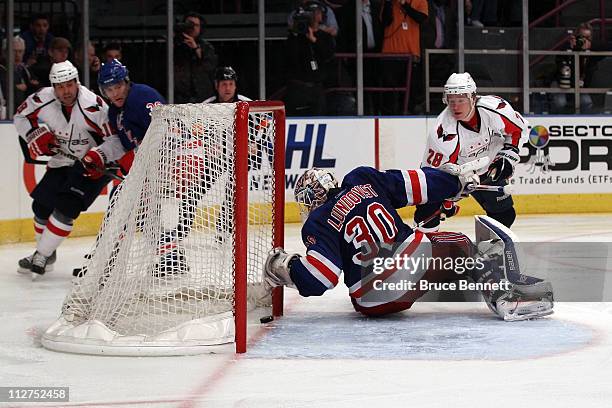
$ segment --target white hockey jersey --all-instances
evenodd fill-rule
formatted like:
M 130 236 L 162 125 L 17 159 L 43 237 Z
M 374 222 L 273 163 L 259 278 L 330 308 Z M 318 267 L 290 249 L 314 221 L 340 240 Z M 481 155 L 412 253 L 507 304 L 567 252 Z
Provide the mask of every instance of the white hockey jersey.
M 56 98 L 53 87 L 46 87 L 26 99 L 19 107 L 14 117 L 14 121 L 18 134 L 23 138 L 44 123 L 54 134 L 60 146 L 60 152 L 49 159 L 48 166 L 54 168 L 73 165 L 74 160 L 60 153 L 62 152 L 81 159 L 89 149 L 100 144 L 109 137 L 118 137 L 111 134 L 111 130 L 108 120 L 108 107 L 101 97 L 95 94 L 80 84 L 77 99 L 71 110 L 63 109 L 60 101 Z
M 527 134 L 528 123 L 521 114 L 515 111 L 509 103 L 502 98 L 493 95 L 477 97 L 476 106 L 477 130 L 471 128 L 463 122 L 456 120 L 448 107 L 438 116 L 434 127 L 429 131 L 427 143 L 421 167 L 438 167 L 442 164 L 449 162 L 463 164 L 485 156 L 489 157 L 491 163 L 506 142 L 520 148 L 527 141 L 528 133 Z M 488 165 L 477 173 L 483 174 L 488 167 Z

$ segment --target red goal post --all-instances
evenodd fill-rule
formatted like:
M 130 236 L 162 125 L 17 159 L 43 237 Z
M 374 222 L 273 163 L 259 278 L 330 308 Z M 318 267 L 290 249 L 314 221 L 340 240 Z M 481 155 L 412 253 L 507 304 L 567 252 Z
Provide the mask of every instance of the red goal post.
M 246 256 L 241 257 L 237 254 L 246 254 L 247 248 L 248 208 L 248 172 L 249 122 L 250 114 L 272 112 L 275 124 L 274 157 L 273 167 L 274 171 L 273 247 L 284 246 L 285 160 L 285 114 L 284 103 L 275 101 L 255 101 L 251 102 L 238 102 L 236 112 L 236 129 L 235 148 L 236 156 L 243 159 L 236 161 L 236 189 L 234 197 L 236 213 L 235 241 L 236 255 L 235 272 L 237 276 L 236 281 L 235 297 L 236 353 L 246 353 L 247 333 L 247 284 L 246 273 L 247 269 Z M 281 316 L 283 312 L 283 287 L 278 287 L 273 290 L 272 299 L 272 316 Z

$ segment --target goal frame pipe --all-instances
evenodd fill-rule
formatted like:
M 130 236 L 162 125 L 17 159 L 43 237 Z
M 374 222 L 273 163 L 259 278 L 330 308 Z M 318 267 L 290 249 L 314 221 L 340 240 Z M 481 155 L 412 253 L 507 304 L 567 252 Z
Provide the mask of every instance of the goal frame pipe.
M 274 231 L 273 236 L 274 238 L 273 247 L 284 247 L 284 226 L 285 192 L 285 113 L 283 105 L 283 109 L 274 111 L 276 130 L 274 157 L 274 208 L 273 213 Z M 272 296 L 272 316 L 282 316 L 284 305 L 284 289 L 282 285 L 273 289 Z
M 248 160 L 247 156 L 248 150 L 248 104 L 240 102 L 236 105 L 235 119 L 236 127 L 234 141 L 234 170 L 235 174 L 234 212 L 235 221 L 234 238 L 235 247 L 234 254 L 234 309 L 235 331 L 235 343 L 236 353 L 246 353 L 247 322 L 246 324 L 247 304 L 247 271 L 248 195 Z
M 284 221 L 285 199 L 285 122 L 286 116 L 284 103 L 279 101 L 254 101 L 248 103 L 250 108 L 249 112 L 259 112 L 272 111 L 274 116 L 276 135 L 274 142 L 274 197 L 273 220 L 273 247 L 284 247 Z M 284 288 L 280 286 L 273 289 L 272 294 L 272 316 L 279 317 L 283 315 L 284 303 Z
M 284 178 L 285 170 L 284 155 L 285 133 L 285 115 L 283 103 L 274 101 L 256 101 L 252 102 L 237 102 L 235 117 L 236 128 L 234 141 L 235 169 L 235 191 L 234 198 L 235 236 L 234 265 L 235 269 L 234 284 L 234 308 L 236 353 L 245 353 L 247 345 L 247 256 L 248 234 L 248 129 L 249 113 L 266 112 L 272 111 L 275 121 L 274 161 L 273 166 L 275 174 L 274 187 L 273 232 L 273 247 L 284 245 Z M 283 293 L 281 288 L 273 293 L 273 315 L 282 315 Z

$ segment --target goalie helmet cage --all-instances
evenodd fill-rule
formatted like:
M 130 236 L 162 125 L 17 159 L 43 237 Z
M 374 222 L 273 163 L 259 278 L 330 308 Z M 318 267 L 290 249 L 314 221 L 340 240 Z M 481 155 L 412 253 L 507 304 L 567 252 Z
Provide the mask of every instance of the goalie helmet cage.
M 271 300 L 263 288 L 263 268 L 269 250 L 284 243 L 285 145 L 285 111 L 282 102 L 253 101 L 228 104 L 200 104 L 164 105 L 153 110 L 151 125 L 138 150 L 130 173 L 115 192 L 97 237 L 93 255 L 84 266 L 85 274 L 73 280 L 71 290 L 63 303 L 61 316 L 42 336 L 42 345 L 52 350 L 89 354 L 122 355 L 186 355 L 227 350 L 227 343 L 234 341 L 237 354 L 247 351 L 247 312 L 257 306 L 272 306 L 273 316 L 283 315 L 283 288 L 274 288 Z

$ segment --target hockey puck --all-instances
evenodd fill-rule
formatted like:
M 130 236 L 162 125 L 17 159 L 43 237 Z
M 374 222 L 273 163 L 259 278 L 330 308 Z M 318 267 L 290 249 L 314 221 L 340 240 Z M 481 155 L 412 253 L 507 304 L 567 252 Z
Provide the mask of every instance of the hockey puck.
M 260 319 L 260 323 L 262 323 L 263 324 L 272 322 L 274 319 L 275 318 L 271 315 L 267 316 L 265 316 L 261 318 Z

